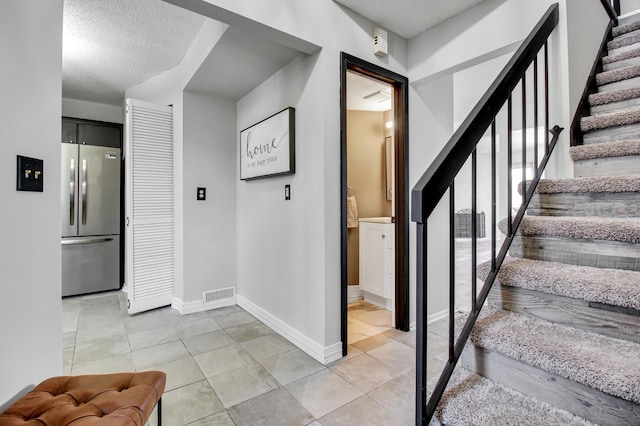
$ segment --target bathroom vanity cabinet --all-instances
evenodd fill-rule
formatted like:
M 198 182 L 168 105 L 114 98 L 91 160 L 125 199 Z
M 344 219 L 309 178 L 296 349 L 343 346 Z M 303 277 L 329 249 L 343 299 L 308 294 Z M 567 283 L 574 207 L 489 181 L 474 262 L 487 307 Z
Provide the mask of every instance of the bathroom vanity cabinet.
M 388 300 L 370 300 L 375 304 L 388 308 L 393 299 L 395 277 L 394 250 L 394 225 L 389 218 L 364 218 L 359 220 L 359 263 L 360 289 L 365 292 L 365 300 L 367 300 L 367 293 Z

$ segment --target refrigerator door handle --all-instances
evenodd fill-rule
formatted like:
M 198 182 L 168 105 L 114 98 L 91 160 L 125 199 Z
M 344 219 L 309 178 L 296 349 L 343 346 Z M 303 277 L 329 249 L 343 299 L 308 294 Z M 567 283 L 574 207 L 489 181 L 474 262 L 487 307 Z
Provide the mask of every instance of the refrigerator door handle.
M 87 213 L 87 160 L 82 158 L 82 173 L 81 190 L 82 196 L 81 200 L 82 208 L 82 225 L 86 225 Z
M 101 238 L 81 239 L 65 239 L 61 240 L 61 245 L 69 245 L 88 244 L 92 244 L 112 241 L 115 239 L 112 237 L 99 237 Z
M 71 157 L 70 162 L 70 166 L 69 189 L 69 212 L 70 216 L 69 221 L 69 225 L 72 226 L 75 224 L 75 181 L 76 177 L 75 164 L 75 159 Z

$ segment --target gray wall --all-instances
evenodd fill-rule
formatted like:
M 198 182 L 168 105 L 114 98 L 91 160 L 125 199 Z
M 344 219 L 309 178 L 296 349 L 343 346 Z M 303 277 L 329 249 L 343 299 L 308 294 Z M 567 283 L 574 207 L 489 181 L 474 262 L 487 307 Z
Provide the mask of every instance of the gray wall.
M 0 57 L 4 58 L 0 71 L 0 81 L 3 98 L 0 108 L 3 124 L 0 129 L 0 195 L 2 202 L 0 217 L 2 240 L 0 247 L 0 281 L 2 289 L 0 310 L 0 405 L 30 384 L 36 384 L 46 377 L 62 374 L 60 247 L 60 156 L 61 108 L 62 0 L 41 1 L 37 0 L 5 0 L 0 7 Z M 16 192 L 16 158 L 17 154 L 44 159 L 44 192 Z
M 184 92 L 184 132 L 183 136 L 184 174 L 183 188 L 184 196 L 184 301 L 200 300 L 204 291 L 236 286 L 236 171 L 237 167 L 236 146 L 236 107 L 235 102 L 220 100 L 207 95 Z M 196 201 L 196 187 L 207 187 L 207 199 L 203 201 Z

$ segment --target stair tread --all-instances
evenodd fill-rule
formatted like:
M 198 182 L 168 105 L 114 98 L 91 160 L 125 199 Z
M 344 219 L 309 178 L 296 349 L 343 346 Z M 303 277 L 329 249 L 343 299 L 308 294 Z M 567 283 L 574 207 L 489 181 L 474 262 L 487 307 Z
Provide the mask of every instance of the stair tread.
M 604 71 L 596 75 L 596 81 L 599 86 L 630 79 L 636 77 L 640 75 L 640 65 L 633 65 L 617 69 L 608 71 Z
M 497 278 L 497 282 L 502 285 L 521 288 L 591 302 L 640 310 L 640 272 L 623 270 L 571 265 L 562 263 L 520 258 L 506 257 Z M 478 266 L 478 278 L 484 280 L 489 275 L 491 265 L 489 261 Z
M 567 193 L 609 193 L 632 192 L 640 192 L 640 175 L 629 175 L 625 176 L 611 176 L 589 177 L 578 177 L 563 179 L 541 179 L 535 191 L 540 194 Z
M 623 89 L 596 93 L 589 96 L 589 102 L 592 107 L 597 106 L 613 103 L 619 102 L 640 97 L 640 87 L 635 87 L 633 88 Z
M 640 345 L 635 343 L 553 323 L 508 311 L 484 308 L 471 334 L 470 338 L 473 343 L 488 350 L 494 351 L 522 362 L 593 388 L 613 396 L 638 404 L 640 403 L 640 365 L 637 361 L 640 357 Z
M 456 368 L 434 416 L 437 420 L 446 425 L 476 425 L 499 426 L 513 424 L 516 418 L 518 424 L 557 425 L 592 425 L 594 424 L 565 411 L 530 396 L 525 395 L 510 388 L 475 374 L 463 368 Z M 435 380 L 428 382 L 428 389 L 430 394 L 435 384 Z
M 606 64 L 610 64 L 624 60 L 625 60 L 640 56 L 640 47 L 633 49 L 629 50 L 615 54 L 606 56 L 602 60 L 603 65 Z
M 578 161 L 602 158 L 609 158 L 640 155 L 640 139 L 631 139 L 629 140 L 615 141 L 574 146 L 570 147 L 570 155 L 573 161 Z
M 597 130 L 606 129 L 628 125 L 635 124 L 640 122 L 640 107 L 627 110 L 593 116 L 583 117 L 580 121 L 581 130 L 586 133 L 590 131 Z
M 640 21 L 635 21 L 630 23 L 622 25 L 615 26 L 612 30 L 612 36 L 617 37 L 640 29 Z
M 542 236 L 584 240 L 601 240 L 635 244 L 640 243 L 640 219 L 634 218 L 585 217 L 567 216 L 524 216 L 517 234 L 527 237 L 538 237 Z M 506 234 L 506 219 L 499 222 L 499 229 Z
M 609 42 L 608 41 L 607 48 L 610 50 L 618 49 L 622 47 L 629 46 L 640 42 L 640 30 L 637 30 L 627 33 L 615 38 Z

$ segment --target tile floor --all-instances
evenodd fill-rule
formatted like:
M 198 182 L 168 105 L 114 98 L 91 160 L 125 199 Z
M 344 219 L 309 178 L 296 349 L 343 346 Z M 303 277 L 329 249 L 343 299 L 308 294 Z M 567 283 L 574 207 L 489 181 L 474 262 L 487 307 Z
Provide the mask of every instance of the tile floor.
M 126 313 L 126 295 L 120 291 L 62 299 L 62 307 L 65 374 L 93 374 L 154 369 L 166 371 L 168 379 L 163 401 L 163 424 L 169 426 L 192 425 L 391 425 L 414 424 L 415 332 L 404 333 L 391 328 L 390 312 L 362 302 L 350 305 L 348 319 L 348 356 L 328 366 L 320 364 L 237 306 L 184 315 L 168 307 L 132 316 Z M 445 320 L 428 325 L 428 378 L 439 375 L 446 361 L 448 326 Z M 456 240 L 456 305 L 464 309 L 470 300 L 470 240 Z M 478 264 L 490 257 L 490 239 L 478 240 Z M 154 413 L 150 420 L 153 426 L 156 419 Z
M 112 292 L 63 299 L 64 374 L 92 374 L 153 369 L 166 371 L 168 379 L 163 401 L 163 424 L 168 426 L 191 425 L 404 425 L 414 423 L 415 334 L 400 332 L 390 327 L 390 313 L 363 303 L 352 304 L 349 309 L 350 342 L 348 356 L 326 367 L 314 360 L 237 306 L 218 309 L 184 316 L 169 307 L 131 316 L 126 313 L 126 295 L 120 292 Z M 429 338 L 430 348 L 446 350 L 446 341 L 434 332 Z M 443 357 L 434 357 L 430 367 L 443 366 Z M 155 425 L 155 412 L 149 421 Z

